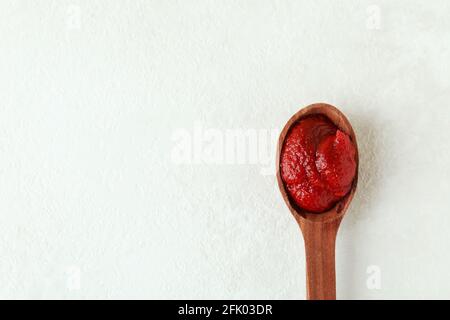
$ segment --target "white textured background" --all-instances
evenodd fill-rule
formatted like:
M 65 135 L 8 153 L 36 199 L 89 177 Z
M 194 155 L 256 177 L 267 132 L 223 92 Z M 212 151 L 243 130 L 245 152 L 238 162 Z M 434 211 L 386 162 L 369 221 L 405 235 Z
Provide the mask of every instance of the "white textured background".
M 302 299 L 306 296 L 303 242 L 298 228 L 282 200 L 273 175 L 261 175 L 259 164 L 175 164 L 171 156 L 176 144 L 172 138 L 181 129 L 191 133 L 196 124 L 222 132 L 227 128 L 269 130 L 282 127 L 287 119 L 302 106 L 322 100 L 338 106 L 347 114 L 357 133 L 361 152 L 359 190 L 339 232 L 337 246 L 338 299 L 450 298 L 450 229 L 450 1 L 71 1 L 1 1 L 0 8 L 0 298 L 233 298 Z M 371 285 L 374 276 L 379 286 Z

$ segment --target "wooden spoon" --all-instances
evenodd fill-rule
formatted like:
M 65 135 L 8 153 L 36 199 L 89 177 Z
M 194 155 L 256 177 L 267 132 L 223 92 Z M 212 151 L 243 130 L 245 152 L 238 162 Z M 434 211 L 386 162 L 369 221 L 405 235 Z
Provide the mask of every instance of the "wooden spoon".
M 292 116 L 286 124 L 281 133 L 279 139 L 277 149 L 276 167 L 278 184 L 282 195 L 289 209 L 299 225 L 303 235 L 305 244 L 307 283 L 307 300 L 332 300 L 336 299 L 335 254 L 335 242 L 338 229 L 341 221 L 354 195 L 357 186 L 358 170 L 358 151 L 355 134 L 347 118 L 336 107 L 323 103 L 316 103 L 308 106 L 302 109 Z M 322 114 L 328 118 L 342 131 L 348 135 L 355 146 L 356 152 L 355 156 L 356 160 L 356 172 L 352 187 L 348 194 L 343 198 L 331 209 L 323 213 L 314 213 L 308 212 L 298 207 L 290 198 L 281 177 L 280 162 L 280 156 L 286 135 L 292 126 L 303 117 L 314 114 Z

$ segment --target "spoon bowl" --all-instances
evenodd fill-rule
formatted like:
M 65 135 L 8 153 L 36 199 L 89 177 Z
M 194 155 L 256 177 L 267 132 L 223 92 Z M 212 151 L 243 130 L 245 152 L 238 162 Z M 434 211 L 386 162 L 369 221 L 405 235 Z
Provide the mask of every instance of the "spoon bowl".
M 343 113 L 333 106 L 325 103 L 317 103 L 308 106 L 300 110 L 291 117 L 286 124 L 280 134 L 278 142 L 276 160 L 276 172 L 278 185 L 283 198 L 292 214 L 299 225 L 303 235 L 305 242 L 307 281 L 307 298 L 312 300 L 321 299 L 336 299 L 335 270 L 335 240 L 340 223 L 348 208 L 355 193 L 358 179 L 358 150 L 355 133 L 350 123 Z M 303 118 L 312 115 L 322 115 L 326 117 L 340 130 L 348 135 L 355 147 L 356 172 L 352 184 L 350 191 L 330 209 L 322 213 L 315 213 L 309 212 L 299 207 L 290 197 L 281 176 L 280 162 L 280 158 L 286 137 L 291 127 Z

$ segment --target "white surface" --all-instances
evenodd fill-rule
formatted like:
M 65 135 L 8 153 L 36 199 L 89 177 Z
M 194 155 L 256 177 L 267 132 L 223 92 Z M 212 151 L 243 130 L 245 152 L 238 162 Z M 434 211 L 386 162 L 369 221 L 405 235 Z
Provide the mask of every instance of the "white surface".
M 337 251 L 338 299 L 450 298 L 449 266 L 450 218 L 450 18 L 449 1 L 55 1 L 13 1 L 0 3 L 0 298 L 231 298 L 304 299 L 305 293 L 304 242 L 278 191 L 274 176 L 261 174 L 261 164 L 177 164 L 171 155 L 176 147 L 176 132 L 194 132 L 194 126 L 213 129 L 220 134 L 227 128 L 269 130 L 281 127 L 296 110 L 312 102 L 325 101 L 340 107 L 354 125 L 359 141 L 361 158 L 359 190 L 338 234 Z

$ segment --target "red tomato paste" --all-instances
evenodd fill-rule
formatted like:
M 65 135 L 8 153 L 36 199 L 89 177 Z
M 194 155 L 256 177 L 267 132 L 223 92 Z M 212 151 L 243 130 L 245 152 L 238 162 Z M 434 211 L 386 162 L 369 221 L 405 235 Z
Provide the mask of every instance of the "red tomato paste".
M 337 128 L 327 117 L 320 115 L 314 115 L 303 118 L 291 128 L 286 137 L 281 154 L 281 176 L 290 197 L 300 208 L 310 212 L 320 213 L 330 209 L 333 205 L 350 191 L 356 171 L 355 147 L 349 136 Z

